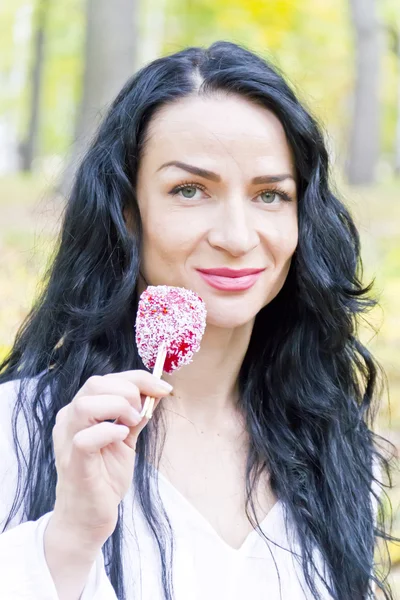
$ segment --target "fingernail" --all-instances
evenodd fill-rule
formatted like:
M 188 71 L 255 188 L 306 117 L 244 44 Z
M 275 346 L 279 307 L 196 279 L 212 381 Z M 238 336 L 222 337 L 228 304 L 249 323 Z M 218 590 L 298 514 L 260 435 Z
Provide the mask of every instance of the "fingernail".
M 160 385 L 163 389 L 164 390 L 169 393 L 170 392 L 172 391 L 173 388 L 174 387 L 165 381 L 164 380 L 160 380 Z
M 135 422 L 135 425 L 139 424 L 142 419 L 142 417 L 137 410 L 132 407 L 131 412 L 133 418 Z

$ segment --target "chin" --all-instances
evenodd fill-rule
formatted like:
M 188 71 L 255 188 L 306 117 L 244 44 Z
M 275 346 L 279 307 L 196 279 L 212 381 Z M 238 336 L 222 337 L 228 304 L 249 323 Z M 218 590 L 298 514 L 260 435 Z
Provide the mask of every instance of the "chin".
M 252 310 L 246 302 L 238 302 L 231 306 L 227 306 L 227 303 L 219 302 L 219 306 L 212 302 L 208 302 L 205 299 L 207 310 L 207 325 L 227 329 L 234 329 L 242 327 L 253 322 L 257 314 L 262 307 L 256 307 Z

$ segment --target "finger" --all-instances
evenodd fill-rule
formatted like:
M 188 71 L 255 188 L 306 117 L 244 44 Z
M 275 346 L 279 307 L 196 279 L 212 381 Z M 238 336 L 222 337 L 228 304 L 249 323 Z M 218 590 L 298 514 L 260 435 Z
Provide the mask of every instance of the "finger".
M 91 427 L 99 423 L 109 419 L 114 420 L 118 418 L 120 422 L 130 427 L 135 426 L 141 421 L 141 417 L 139 413 L 129 402 L 125 397 L 104 394 L 99 396 L 83 396 L 75 397 L 70 406 L 68 430 L 71 437 L 83 429 Z
M 69 405 L 66 405 L 59 410 L 56 415 L 55 424 L 59 424 L 67 415 Z
M 129 433 L 129 428 L 125 425 L 102 422 L 91 427 L 80 431 L 75 434 L 72 441 L 72 454 L 79 454 L 79 459 L 83 460 L 86 456 L 95 454 L 110 444 L 125 439 Z
M 124 439 L 124 443 L 134 450 L 136 449 L 137 440 L 140 433 L 147 425 L 150 419 L 144 415 L 139 424 L 134 427 L 131 427 L 128 436 Z M 162 399 L 156 399 L 154 405 L 153 413 L 161 400 Z
M 141 421 L 137 426 L 129 428 L 129 434 L 123 439 L 124 443 L 134 450 L 136 450 L 136 446 L 139 435 L 144 428 L 148 424 L 149 420 L 147 417 L 143 417 Z
M 115 395 L 123 396 L 131 403 L 133 407 L 140 412 L 141 408 L 141 395 L 137 385 L 130 381 L 115 374 L 111 374 L 103 376 L 94 376 L 90 377 L 79 391 L 76 397 L 83 396 Z
M 167 382 L 144 370 L 129 370 L 114 374 L 120 376 L 137 385 L 142 395 L 158 398 L 166 396 L 172 391 L 173 387 Z

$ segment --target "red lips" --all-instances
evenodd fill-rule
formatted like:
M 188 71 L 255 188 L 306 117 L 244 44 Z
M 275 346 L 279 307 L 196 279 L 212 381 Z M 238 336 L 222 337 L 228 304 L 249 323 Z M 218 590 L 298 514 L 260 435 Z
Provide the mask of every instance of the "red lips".
M 249 269 L 244 269 L 236 270 L 238 269 L 220 268 L 213 269 L 198 269 L 200 272 L 211 275 L 226 277 L 236 278 L 256 274 L 264 270 L 263 268 L 255 269 L 247 268 Z
M 215 269 L 197 269 L 203 279 L 212 287 L 221 291 L 228 292 L 241 292 L 249 289 L 256 283 L 264 269 L 240 269 L 240 270 L 225 268 Z

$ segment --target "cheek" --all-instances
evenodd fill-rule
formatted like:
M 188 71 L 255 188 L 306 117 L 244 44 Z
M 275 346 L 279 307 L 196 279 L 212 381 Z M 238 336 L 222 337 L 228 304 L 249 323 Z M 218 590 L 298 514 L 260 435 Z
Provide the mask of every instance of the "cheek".
M 291 256 L 294 252 L 297 246 L 298 242 L 298 225 L 296 220 L 284 233 L 283 241 L 284 245 L 284 248 L 289 255 Z
M 193 247 L 201 237 L 198 220 L 189 215 L 185 215 L 182 211 L 169 211 L 162 214 L 146 215 L 146 219 L 142 221 L 144 244 L 143 249 L 145 257 L 150 256 L 157 256 L 168 263 L 175 262 L 180 258 L 189 253 Z
M 297 220 L 291 219 L 287 219 L 280 223 L 277 223 L 275 227 L 269 230 L 265 237 L 266 244 L 273 256 L 276 265 L 283 265 L 291 258 L 298 244 L 298 229 Z

